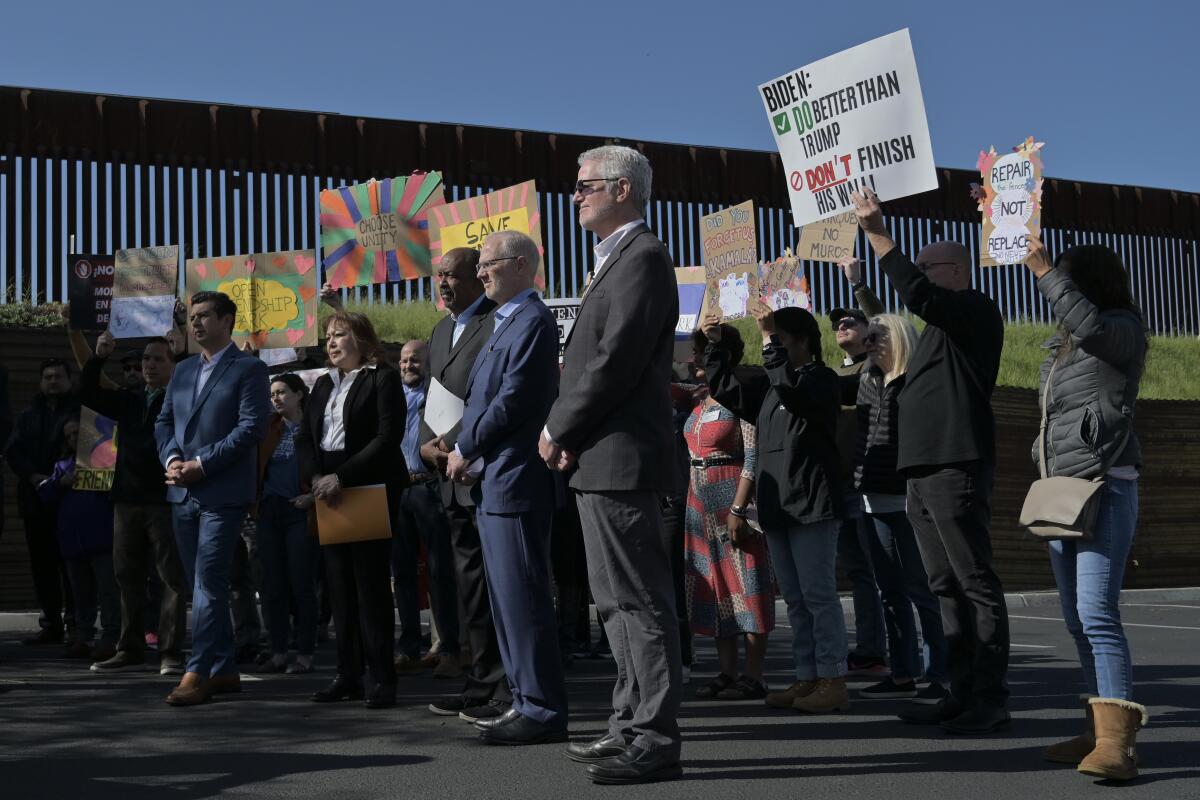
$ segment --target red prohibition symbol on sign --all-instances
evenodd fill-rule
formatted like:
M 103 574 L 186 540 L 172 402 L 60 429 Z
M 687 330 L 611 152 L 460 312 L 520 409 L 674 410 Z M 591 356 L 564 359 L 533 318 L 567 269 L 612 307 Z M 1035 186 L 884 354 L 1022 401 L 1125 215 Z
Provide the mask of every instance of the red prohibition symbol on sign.
M 803 174 L 799 171 L 793 171 L 790 176 L 790 182 L 793 189 L 799 191 L 803 189 Z

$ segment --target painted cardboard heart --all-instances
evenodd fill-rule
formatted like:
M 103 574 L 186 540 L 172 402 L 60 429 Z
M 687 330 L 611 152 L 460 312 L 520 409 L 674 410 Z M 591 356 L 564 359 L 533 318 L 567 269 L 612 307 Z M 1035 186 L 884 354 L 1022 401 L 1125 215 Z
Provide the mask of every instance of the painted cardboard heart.
M 197 262 L 192 265 L 195 271 L 202 279 L 207 277 L 207 265 L 203 262 Z
M 256 266 L 254 258 L 248 258 L 245 263 L 245 269 L 250 273 L 254 273 Z
M 300 286 L 297 291 L 301 298 L 306 302 L 312 301 L 316 295 L 316 288 L 311 286 Z
M 233 265 L 232 259 L 215 259 L 212 263 L 220 277 L 223 278 L 227 276 Z
M 281 268 L 285 266 L 287 262 L 287 257 L 283 255 L 276 255 L 278 256 L 273 256 L 271 260 L 273 265 L 278 268 Z
M 293 259 L 298 273 L 302 275 L 305 274 L 315 266 L 315 260 L 312 256 L 304 255 L 298 255 Z
M 286 331 L 286 336 L 290 344 L 294 347 L 304 336 L 306 332 L 302 329 L 290 329 Z

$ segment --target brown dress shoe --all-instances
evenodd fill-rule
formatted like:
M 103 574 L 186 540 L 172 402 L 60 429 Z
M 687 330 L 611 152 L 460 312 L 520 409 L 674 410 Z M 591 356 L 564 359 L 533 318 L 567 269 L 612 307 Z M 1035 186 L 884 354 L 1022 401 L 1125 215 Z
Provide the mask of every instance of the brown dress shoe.
M 193 706 L 207 702 L 211 697 L 211 691 L 209 685 L 209 681 L 198 673 L 188 672 L 183 677 L 180 683 L 166 698 L 167 703 L 174 706 Z
M 212 675 L 208 682 L 208 687 L 212 694 L 238 693 L 242 690 L 239 673 L 232 673 L 230 674 L 224 674 Z

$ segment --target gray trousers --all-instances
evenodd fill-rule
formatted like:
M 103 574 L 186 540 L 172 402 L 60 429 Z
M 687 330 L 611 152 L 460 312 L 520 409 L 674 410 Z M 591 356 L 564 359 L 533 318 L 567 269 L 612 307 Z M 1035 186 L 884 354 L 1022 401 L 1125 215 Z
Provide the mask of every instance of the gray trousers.
M 591 591 L 607 635 L 617 667 L 609 732 L 644 750 L 680 754 L 680 734 L 677 719 L 681 698 L 681 654 L 671 566 L 661 535 L 662 522 L 659 495 L 646 491 L 576 492 L 586 552 Z

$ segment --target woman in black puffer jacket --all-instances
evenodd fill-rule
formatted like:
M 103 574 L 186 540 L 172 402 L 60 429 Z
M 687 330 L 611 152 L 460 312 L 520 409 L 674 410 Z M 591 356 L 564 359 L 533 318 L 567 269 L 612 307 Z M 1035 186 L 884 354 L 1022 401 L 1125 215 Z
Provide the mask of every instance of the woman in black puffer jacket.
M 1052 267 L 1042 242 L 1031 236 L 1027 266 L 1036 277 L 1039 290 L 1049 302 L 1060 330 L 1046 345 L 1050 352 L 1040 372 L 1043 397 L 1050 379 L 1047 416 L 1046 475 L 1103 479 L 1098 517 L 1091 539 L 1050 542 L 1049 548 L 1067 626 L 1077 646 L 1089 698 L 1085 734 L 1046 749 L 1048 760 L 1077 764 L 1083 774 L 1125 781 L 1137 775 L 1133 747 L 1136 730 L 1148 719 L 1145 708 L 1133 702 L 1131 658 L 1118 607 L 1120 588 L 1134 535 L 1138 511 L 1137 482 L 1142 453 L 1133 428 L 1133 415 L 1149 339 L 1120 257 L 1107 247 L 1091 245 L 1072 248 L 1061 255 Z M 1040 441 L 1034 443 L 1034 461 L 1039 461 Z

